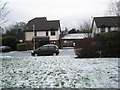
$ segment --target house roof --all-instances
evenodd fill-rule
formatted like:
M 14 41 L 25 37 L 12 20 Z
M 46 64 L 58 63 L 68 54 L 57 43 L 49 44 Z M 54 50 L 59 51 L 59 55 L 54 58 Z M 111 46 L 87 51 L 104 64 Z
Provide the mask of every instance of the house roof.
M 70 40 L 73 39 L 71 40 L 76 39 L 83 39 L 88 36 L 85 35 L 87 34 L 80 33 L 78 34 L 68 34 L 63 37 L 62 36 L 62 40 Z
M 120 16 L 111 16 L 107 17 L 94 17 L 93 22 L 95 22 L 98 28 L 99 27 L 120 27 Z
M 53 20 L 47 21 L 46 17 L 39 17 L 35 18 L 29 21 L 28 22 L 26 26 L 26 30 L 24 31 L 33 31 L 33 26 L 35 30 L 38 31 L 43 31 L 52 30 L 56 30 L 60 29 L 60 21 L 58 20 Z

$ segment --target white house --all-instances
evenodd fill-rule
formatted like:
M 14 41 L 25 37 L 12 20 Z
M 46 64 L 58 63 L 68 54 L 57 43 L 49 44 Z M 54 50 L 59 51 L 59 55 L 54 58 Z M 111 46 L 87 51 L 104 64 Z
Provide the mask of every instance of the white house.
M 91 30 L 92 28 L 92 36 L 96 35 L 94 34 L 106 33 L 110 31 L 112 31 L 119 30 L 120 28 L 120 16 L 110 16 L 108 17 L 94 17 L 93 19 L 92 26 Z
M 53 43 L 57 45 L 59 48 L 60 44 L 60 40 L 59 42 L 60 38 L 61 29 L 60 26 L 60 21 L 58 20 L 49 20 L 49 21 L 45 18 L 47 17 L 38 17 L 40 18 L 35 18 L 29 21 L 28 22 L 26 26 L 25 35 L 25 41 L 28 45 L 30 50 L 31 49 L 33 48 L 34 41 L 33 43 L 34 39 L 36 43 L 39 43 L 39 46 L 49 43 Z

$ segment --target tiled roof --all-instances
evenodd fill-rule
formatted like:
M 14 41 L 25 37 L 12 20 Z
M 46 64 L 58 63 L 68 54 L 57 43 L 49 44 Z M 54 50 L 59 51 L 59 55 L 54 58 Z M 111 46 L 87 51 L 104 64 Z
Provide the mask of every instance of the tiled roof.
M 32 31 L 33 30 L 33 26 L 34 24 L 34 28 L 36 31 L 40 31 L 53 30 L 58 30 L 60 27 L 60 21 L 59 20 L 55 20 L 47 21 L 46 17 L 38 17 L 40 18 L 35 18 L 29 21 L 28 22 L 26 26 L 26 30 L 24 31 Z
M 98 28 L 99 27 L 120 27 L 120 16 L 112 16 L 110 17 L 94 17 L 94 19 L 93 19 L 95 22 Z

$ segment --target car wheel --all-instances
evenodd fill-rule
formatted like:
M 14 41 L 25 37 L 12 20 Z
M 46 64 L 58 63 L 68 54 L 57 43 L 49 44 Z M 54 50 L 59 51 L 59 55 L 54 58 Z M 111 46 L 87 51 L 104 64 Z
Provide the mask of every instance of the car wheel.
M 53 53 L 53 56 L 57 56 L 57 54 L 55 53 Z

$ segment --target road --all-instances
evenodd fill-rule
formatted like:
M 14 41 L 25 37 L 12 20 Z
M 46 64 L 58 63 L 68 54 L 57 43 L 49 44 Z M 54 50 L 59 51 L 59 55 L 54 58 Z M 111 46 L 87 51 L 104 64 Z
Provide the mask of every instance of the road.
M 18 57 L 27 57 L 31 56 L 31 51 L 33 50 L 29 50 L 27 51 L 13 51 L 5 53 L 0 53 L 0 56 L 5 56 Z M 64 56 L 75 55 L 74 50 L 74 48 L 64 48 L 59 50 L 60 52 L 58 56 Z

